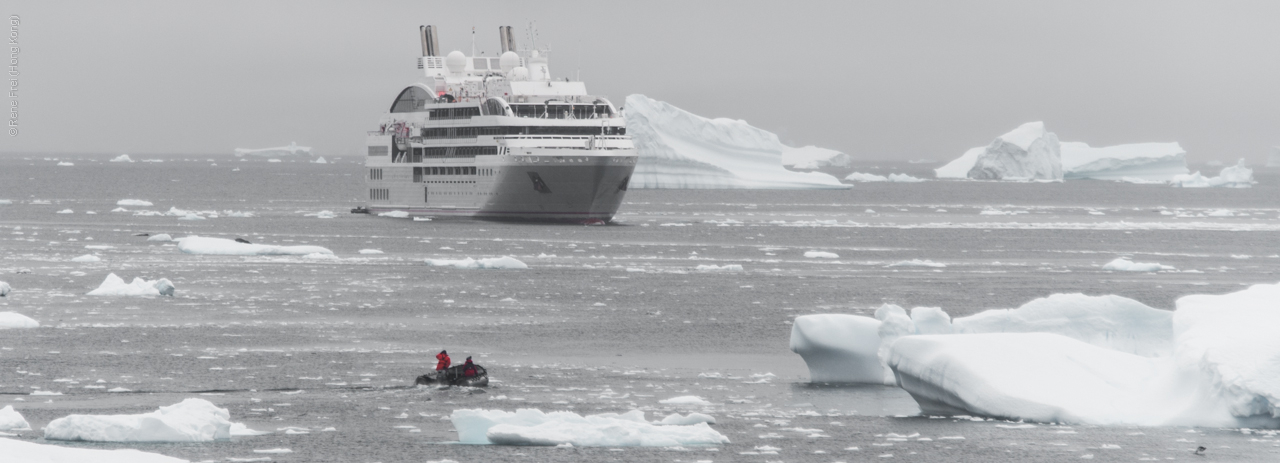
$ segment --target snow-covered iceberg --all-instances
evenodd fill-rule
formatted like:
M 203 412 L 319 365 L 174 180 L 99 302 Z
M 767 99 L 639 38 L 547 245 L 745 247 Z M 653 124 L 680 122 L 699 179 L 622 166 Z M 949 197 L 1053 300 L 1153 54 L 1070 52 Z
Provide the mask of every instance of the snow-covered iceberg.
M 311 147 L 298 146 L 295 142 L 291 142 L 289 146 L 257 149 L 235 148 L 235 156 L 240 157 L 248 156 L 265 157 L 274 157 L 296 155 L 302 154 L 307 155 L 311 154 Z
M 1224 187 L 1229 188 L 1247 188 L 1256 183 L 1253 179 L 1253 170 L 1245 166 L 1245 162 L 1242 158 L 1236 165 L 1223 168 L 1217 177 L 1205 177 L 1199 172 L 1174 176 L 1169 183 L 1173 186 L 1187 188 Z
M 635 188 L 686 189 L 840 189 L 848 187 L 832 176 L 823 173 L 790 171 L 782 166 L 783 153 L 792 148 L 783 145 L 775 134 L 752 126 L 741 120 L 708 119 L 641 95 L 631 95 L 626 98 L 625 113 L 627 131 L 634 141 L 639 158 L 629 186 Z
M 1064 175 L 1066 179 L 1130 180 L 1135 179 L 1157 182 L 1166 182 L 1178 175 L 1183 175 L 1188 173 L 1184 150 L 1178 142 L 1164 143 L 1138 143 L 1095 148 L 1081 142 L 1062 142 L 1060 146 Z
M 34 463 L 83 463 L 87 462 L 100 463 L 189 463 L 187 460 L 131 449 L 104 450 L 100 449 L 68 447 L 38 443 L 0 437 L 0 453 L 8 461 Z
M 966 177 L 974 179 L 999 180 L 1013 179 L 1022 180 L 1063 180 L 1063 174 L 1059 142 L 1055 134 L 1046 130 L 1043 122 L 1029 122 L 995 139 L 978 157 Z
M 30 426 L 23 416 L 14 409 L 12 405 L 7 405 L 0 410 L 0 431 L 12 431 L 31 430 Z
M 509 256 L 494 258 L 486 258 L 478 259 L 467 258 L 459 260 L 441 259 L 426 259 L 425 263 L 430 266 L 451 267 L 463 269 L 527 269 L 528 267 L 524 262 Z
M 99 287 L 91 291 L 86 295 L 96 296 L 173 296 L 175 289 L 173 285 L 169 280 L 162 278 L 154 281 L 150 281 L 140 278 L 135 278 L 131 283 L 127 283 L 112 272 L 105 279 Z
M 334 254 L 331 250 L 318 246 L 281 246 L 243 243 L 228 239 L 221 238 L 199 237 L 194 235 L 176 239 L 179 251 L 189 254 L 218 255 L 289 255 L 304 256 L 310 254 Z
M 798 170 L 816 170 L 831 167 L 848 167 L 853 159 L 847 154 L 833 150 L 809 145 L 800 148 L 784 147 L 781 159 L 781 164 L 786 167 Z
M 46 440 L 61 440 L 105 442 L 204 442 L 230 439 L 231 424 L 229 411 L 203 399 L 189 398 L 177 404 L 160 407 L 157 411 L 131 415 L 71 415 L 53 420 L 44 428 Z
M 10 329 L 33 328 L 39 327 L 38 321 L 21 314 L 14 312 L 0 312 L 0 329 Z
M 616 447 L 635 446 L 654 447 L 697 446 L 728 444 L 729 439 L 703 422 L 687 425 L 656 425 L 645 420 L 644 412 L 635 410 L 620 414 L 611 413 L 583 416 L 568 411 L 544 412 L 534 409 L 520 409 L 514 412 L 497 410 L 464 409 L 454 411 L 450 417 L 461 443 L 473 444 L 524 445 L 553 446 L 567 444 L 580 447 Z

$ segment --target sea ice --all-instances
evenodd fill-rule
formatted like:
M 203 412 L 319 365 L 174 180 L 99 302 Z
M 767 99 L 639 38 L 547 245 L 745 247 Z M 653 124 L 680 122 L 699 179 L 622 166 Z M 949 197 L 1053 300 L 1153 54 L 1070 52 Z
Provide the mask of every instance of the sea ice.
M 1060 146 L 1063 171 L 1065 179 L 1081 179 L 1118 180 L 1131 181 L 1137 179 L 1142 181 L 1167 182 L 1176 176 L 1188 173 L 1185 157 L 1186 153 L 1177 142 L 1165 143 L 1139 143 L 1095 148 L 1081 142 L 1062 142 Z
M 97 289 L 91 291 L 86 295 L 95 296 L 173 296 L 175 288 L 169 280 L 163 278 L 153 281 L 136 278 L 130 283 L 126 283 L 123 279 L 111 272 Z
M 1109 262 L 1103 266 L 1103 270 L 1141 272 L 1153 272 L 1165 270 L 1175 270 L 1174 267 L 1162 265 L 1158 263 L 1150 263 L 1134 262 L 1121 257 Z
M 21 314 L 14 312 L 0 312 L 0 329 L 39 328 L 39 323 L 35 320 Z
M 1242 158 L 1235 166 L 1229 166 L 1222 169 L 1217 177 L 1206 177 L 1197 172 L 1190 174 L 1174 176 L 1170 181 L 1171 186 L 1189 188 L 1221 187 L 1232 188 L 1250 188 L 1255 182 L 1253 178 L 1253 170 L 1245 166 L 1245 162 Z
M 839 258 L 839 254 L 829 252 L 821 251 L 808 251 L 804 253 L 804 257 L 809 258 L 819 258 L 834 259 Z
M 0 431 L 27 431 L 31 430 L 30 426 L 21 414 L 15 410 L 12 405 L 8 405 L 0 410 Z
M 188 463 L 188 461 L 159 454 L 144 452 L 132 449 L 103 450 L 99 449 L 67 447 L 56 445 L 50 445 L 5 438 L 0 438 L 0 455 L 6 456 L 6 461 L 33 463 L 83 463 L 87 462 L 98 463 Z
M 847 154 L 833 150 L 810 145 L 798 148 L 784 147 L 781 159 L 781 164 L 786 167 L 798 170 L 816 170 L 831 167 L 848 167 L 853 159 Z
M 568 411 L 544 412 L 534 409 L 520 409 L 514 412 L 498 410 L 478 410 L 465 409 L 454 411 L 450 417 L 461 443 L 476 444 L 527 445 L 553 446 L 567 444 L 579 447 L 620 447 L 631 446 L 664 447 L 729 444 L 729 439 L 703 422 L 690 425 L 656 425 L 645 420 L 643 412 L 636 410 L 621 414 L 610 413 L 582 416 Z
M 85 255 L 79 256 L 71 259 L 72 262 L 85 263 L 100 262 L 102 259 L 96 256 L 87 254 Z
M 881 343 L 878 332 L 881 323 L 874 318 L 843 314 L 815 314 L 796 317 L 793 322 L 790 343 L 791 350 L 803 358 L 809 368 L 811 382 L 884 383 L 887 371 L 879 359 L 878 352 Z
M 1059 142 L 1056 135 L 1046 130 L 1043 122 L 1029 122 L 995 139 L 977 158 L 973 167 L 967 174 L 967 178 L 995 180 L 1017 179 L 1026 180 L 1063 180 L 1063 174 Z
M 221 238 L 200 237 L 194 235 L 176 239 L 179 251 L 189 254 L 216 255 L 290 255 L 303 256 L 314 253 L 327 254 L 333 254 L 331 250 L 318 246 L 282 246 L 241 243 L 233 240 Z
M 155 412 L 131 415 L 71 415 L 53 420 L 45 428 L 45 439 L 104 442 L 204 442 L 229 439 L 231 424 L 229 411 L 203 399 L 189 398 L 177 404 L 161 407 Z
M 463 269 L 527 269 L 528 267 L 525 263 L 509 256 L 504 256 L 497 258 L 485 258 L 477 260 L 471 258 L 467 258 L 459 260 L 439 259 L 426 259 L 425 263 L 430 266 L 434 266 L 451 267 Z
M 152 202 L 143 200 L 133 199 L 123 199 L 116 202 L 117 206 L 134 206 L 149 207 L 154 205 Z
M 841 189 L 849 187 L 831 175 L 815 172 L 795 172 L 782 167 L 783 153 L 791 149 L 780 142 L 775 134 L 752 126 L 741 120 L 703 118 L 665 103 L 640 95 L 631 95 L 626 98 L 625 115 L 628 135 L 634 140 L 639 158 L 630 183 L 631 188 L 710 189 Z
M 110 162 L 128 162 L 130 163 L 135 162 L 126 154 L 121 154 L 121 155 L 111 159 Z

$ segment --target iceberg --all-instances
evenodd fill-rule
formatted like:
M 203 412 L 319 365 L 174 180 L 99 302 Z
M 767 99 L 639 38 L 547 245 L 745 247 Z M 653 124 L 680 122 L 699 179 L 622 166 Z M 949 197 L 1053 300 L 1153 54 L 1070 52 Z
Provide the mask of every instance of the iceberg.
M 459 260 L 439 259 L 426 259 L 425 263 L 430 266 L 452 267 L 463 269 L 527 269 L 528 267 L 525 263 L 509 256 L 505 256 L 498 258 L 486 258 L 477 260 L 471 258 L 467 258 Z
M 153 206 L 153 203 L 149 201 L 134 199 L 124 199 L 117 201 L 116 205 L 121 206 L 135 206 L 148 207 Z
M 134 162 L 127 154 L 121 154 L 121 155 L 111 159 L 109 162 L 127 162 L 131 163 Z
M 1240 159 L 1236 165 L 1223 168 L 1217 177 L 1206 177 L 1197 172 L 1190 174 L 1174 176 L 1170 181 L 1171 185 L 1176 187 L 1191 188 L 1219 187 L 1236 188 L 1249 188 L 1255 183 L 1252 169 L 1246 167 L 1244 159 Z
M 188 398 L 177 404 L 161 407 L 155 412 L 130 415 L 71 415 L 53 420 L 44 428 L 46 440 L 90 441 L 95 442 L 205 442 L 230 439 L 230 415 L 227 409 L 221 408 L 204 399 Z
M 967 178 L 993 180 L 1063 180 L 1063 175 L 1059 141 L 1054 133 L 1047 132 L 1043 122 L 1029 122 L 997 138 L 978 155 L 973 166 L 967 173 Z
M 12 289 L 10 285 L 6 282 L 0 280 L 0 297 L 6 297 L 10 293 Z
M 853 159 L 847 154 L 833 150 L 809 145 L 798 148 L 784 147 L 780 163 L 785 167 L 798 170 L 816 170 L 831 167 L 849 167 Z
M 173 241 L 172 235 L 162 233 L 162 234 L 153 235 L 148 237 L 146 241 L 153 242 L 151 241 L 158 242 L 166 242 Z
M 812 251 L 807 251 L 804 253 L 804 257 L 809 258 L 816 258 L 835 259 L 839 258 L 839 254 L 823 251 L 818 251 L 814 250 Z
M 1149 182 L 1166 182 L 1178 175 L 1184 175 L 1188 173 L 1184 150 L 1178 142 L 1164 143 L 1138 143 L 1095 148 L 1081 142 L 1062 142 L 1060 146 L 1063 171 L 1065 179 L 1089 179 L 1126 181 L 1133 182 L 1132 178 Z
M 154 281 L 150 281 L 140 278 L 135 278 L 131 283 L 127 283 L 115 274 L 111 272 L 97 289 L 91 291 L 86 295 L 96 296 L 173 296 L 175 289 L 172 283 L 168 280 L 163 278 Z
M 103 450 L 99 449 L 67 447 L 56 445 L 50 445 L 5 438 L 0 438 L 0 455 L 4 455 L 8 461 L 23 462 L 56 463 L 82 463 L 86 462 L 101 463 L 188 463 L 188 460 L 170 457 L 164 455 L 131 449 Z
M 328 164 L 328 161 L 323 157 L 319 157 L 312 161 L 311 160 L 312 163 L 321 164 Z
M 298 146 L 294 141 L 288 146 L 268 148 L 256 149 L 236 148 L 234 152 L 236 157 L 252 156 L 259 157 L 272 157 L 296 155 L 300 154 L 311 155 L 311 147 Z
M 579 447 L 663 447 L 720 445 L 729 443 L 729 439 L 703 422 L 686 425 L 669 424 L 659 425 L 646 421 L 642 411 L 634 410 L 622 414 L 608 413 L 583 416 L 568 411 L 544 412 L 534 409 L 520 409 L 514 412 L 495 410 L 464 409 L 453 411 L 450 417 L 461 443 L 471 444 L 526 445 L 551 446 L 569 444 Z
M 1103 266 L 1103 270 L 1120 271 L 1145 272 L 1151 272 L 1172 270 L 1176 270 L 1174 267 L 1162 265 L 1158 263 L 1143 263 L 1130 261 L 1124 258 L 1118 258 L 1109 262 Z
M 334 254 L 331 250 L 318 246 L 280 246 L 242 243 L 230 239 L 202 237 L 193 235 L 176 239 L 179 251 L 189 254 L 212 255 L 238 255 L 242 256 L 265 255 L 285 255 L 304 256 L 310 254 Z
M 57 166 L 74 166 L 74 163 L 70 162 L 63 161 L 58 163 Z
M 23 416 L 12 407 L 12 405 L 8 405 L 0 410 L 0 431 L 27 431 L 31 430 L 30 426 Z
M 21 314 L 14 312 L 0 312 L 0 329 L 11 329 L 34 328 L 39 327 L 39 323 L 35 320 Z
M 816 172 L 795 172 L 782 167 L 783 153 L 791 149 L 780 142 L 775 134 L 752 126 L 741 120 L 703 118 L 665 103 L 638 94 L 628 96 L 625 105 L 625 116 L 627 131 L 634 141 L 639 158 L 630 183 L 633 188 L 682 189 L 842 189 L 850 187 L 832 176 Z
M 845 180 L 856 182 L 888 182 L 888 177 L 873 174 L 858 172 L 853 172 L 846 176 Z
M 72 262 L 83 263 L 87 263 L 100 262 L 102 259 L 96 256 L 87 254 L 85 255 L 79 256 L 71 259 Z

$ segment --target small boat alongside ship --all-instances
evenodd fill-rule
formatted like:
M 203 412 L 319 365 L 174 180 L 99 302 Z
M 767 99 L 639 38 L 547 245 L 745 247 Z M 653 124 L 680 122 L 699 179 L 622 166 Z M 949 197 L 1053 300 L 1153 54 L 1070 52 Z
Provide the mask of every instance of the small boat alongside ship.
M 369 214 L 402 211 L 414 217 L 469 217 L 500 220 L 525 220 L 600 223 L 611 221 L 621 204 L 636 164 L 636 151 L 619 110 L 605 97 L 588 94 L 584 82 L 551 78 L 546 49 L 517 49 L 510 25 L 499 28 L 500 56 L 468 56 L 459 50 L 440 57 L 435 26 L 420 26 L 422 55 L 417 61 L 426 78 L 403 89 L 380 120 L 378 129 L 367 133 L 366 169 Z

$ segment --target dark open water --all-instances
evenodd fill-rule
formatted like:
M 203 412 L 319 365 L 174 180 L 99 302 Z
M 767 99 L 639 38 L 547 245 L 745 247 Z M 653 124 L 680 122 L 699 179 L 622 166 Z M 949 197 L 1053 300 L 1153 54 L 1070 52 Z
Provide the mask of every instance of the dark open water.
M 203 444 L 132 445 L 61 443 L 73 446 L 141 449 L 203 462 L 268 456 L 274 461 L 665 461 L 832 462 L 890 458 L 917 461 L 1143 460 L 1273 461 L 1280 457 L 1277 437 L 1229 429 L 1061 427 L 1005 428 L 1007 423 L 919 417 L 912 399 L 896 388 L 809 386 L 804 362 L 787 350 L 791 318 L 808 313 L 869 313 L 882 303 L 941 307 L 954 316 L 1017 305 L 1054 293 L 1120 294 L 1163 309 L 1185 294 L 1231 292 L 1247 284 L 1280 282 L 1280 174 L 1260 168 L 1252 189 L 1187 189 L 1088 181 L 1048 184 L 957 182 L 861 184 L 848 191 L 631 191 L 614 226 L 515 224 L 460 220 L 424 222 L 346 214 L 363 193 L 361 159 L 328 164 L 172 157 L 161 163 L 108 163 L 109 156 L 69 156 L 75 166 L 58 167 L 52 158 L 0 157 L 0 214 L 0 278 L 15 288 L 0 308 L 40 320 L 39 329 L 0 331 L 0 402 L 14 405 L 36 429 L 69 413 L 139 413 L 195 396 L 231 409 L 233 420 L 274 434 Z M 565 449 L 458 445 L 447 415 L 456 408 L 534 408 L 594 413 L 644 409 L 652 420 L 676 410 L 657 401 L 691 393 L 716 403 L 705 410 L 734 443 L 711 449 Z M 270 244 L 311 244 L 329 247 L 342 259 L 317 261 L 294 257 L 190 256 L 134 233 L 239 237 Z M 428 370 L 442 347 L 459 360 L 471 354 L 498 380 L 485 392 L 407 388 L 413 377 Z M 169 278 L 179 288 L 176 299 L 84 297 L 111 271 L 122 277 Z M 423 258 L 490 257 L 511 254 L 532 267 L 522 272 L 427 268 Z M 1174 266 L 1179 272 L 1134 275 L 1103 272 L 1100 265 L 1119 256 Z M 220 210 L 220 217 L 197 221 L 134 214 L 136 210 L 168 210 Z M 928 166 L 880 163 L 857 166 L 863 172 L 925 174 Z M 697 272 L 699 264 L 741 264 L 743 273 Z M 109 213 L 124 198 L 149 200 L 156 206 Z M 887 266 L 911 258 L 943 263 L 945 268 Z M 838 253 L 839 259 L 805 259 L 808 249 Z M 101 263 L 70 263 L 82 254 L 98 254 Z M 252 450 L 282 447 L 294 453 L 263 455 Z M 334 220 L 305 216 L 321 210 L 336 211 Z M 1199 444 L 1210 448 L 1205 458 L 1189 454 Z M 62 392 L 60 396 L 29 396 L 34 390 Z M 229 217 L 225 211 L 252 212 L 253 218 Z M 39 430 L 17 437 L 39 440 Z

